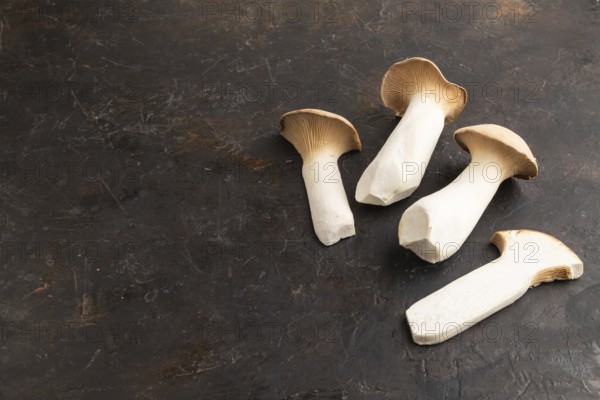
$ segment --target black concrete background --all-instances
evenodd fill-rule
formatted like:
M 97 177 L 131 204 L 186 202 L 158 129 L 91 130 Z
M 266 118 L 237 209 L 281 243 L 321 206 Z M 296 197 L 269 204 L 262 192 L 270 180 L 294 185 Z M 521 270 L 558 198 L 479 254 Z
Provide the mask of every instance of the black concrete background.
M 543 399 L 592 399 L 600 396 L 600 290 L 598 264 L 599 171 L 600 9 L 597 1 L 476 2 L 372 1 L 283 1 L 263 2 L 97 0 L 54 3 L 39 1 L 2 2 L 0 24 L 1 138 L 0 399 Z M 403 311 L 417 300 L 497 256 L 488 239 L 498 229 L 534 228 L 556 236 L 582 257 L 587 269 L 579 281 L 545 284 L 528 292 L 522 299 L 449 342 L 429 348 L 412 344 Z M 502 185 L 463 249 L 444 263 L 431 266 L 397 245 L 397 225 L 403 211 L 414 201 L 448 184 L 470 160 L 451 139 L 455 128 L 482 123 L 502 124 L 524 136 L 540 164 L 539 178 L 529 182 L 510 180 Z M 381 103 L 378 93 L 381 77 L 391 64 L 414 55 L 434 60 L 448 79 L 469 89 L 470 100 L 461 116 L 444 130 L 422 185 L 412 197 L 386 208 L 357 204 L 352 196 L 359 177 L 398 121 Z M 356 222 L 357 235 L 326 249 L 314 236 L 300 170 L 301 162 L 293 147 L 278 135 L 278 119 L 284 112 L 303 107 L 321 108 L 346 116 L 359 131 L 365 150 L 344 155 L 339 163 Z

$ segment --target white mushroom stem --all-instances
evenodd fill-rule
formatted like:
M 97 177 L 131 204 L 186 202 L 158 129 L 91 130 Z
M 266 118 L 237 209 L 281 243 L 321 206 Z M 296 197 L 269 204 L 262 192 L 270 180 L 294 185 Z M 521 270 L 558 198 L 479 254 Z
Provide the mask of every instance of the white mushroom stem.
M 495 194 L 502 181 L 512 175 L 504 170 L 502 166 L 490 157 L 472 161 L 456 179 L 444 188 L 435 193 L 421 199 L 406 210 L 400 222 L 399 229 L 399 241 L 402 246 L 413 251 L 421 258 L 432 263 L 443 261 L 456 253 L 466 240 Z
M 388 205 L 411 195 L 418 187 L 444 126 L 445 114 L 442 103 L 432 95 L 416 94 L 411 100 L 404 115 L 375 158 L 367 168 L 358 182 L 356 193 L 356 200 L 363 203 L 378 205 Z
M 337 157 L 324 152 L 313 155 L 303 163 L 302 171 L 307 193 L 315 232 L 320 241 L 326 245 L 331 245 L 344 238 L 355 235 L 354 219 L 345 192 L 337 162 Z
M 405 312 L 412 333 L 413 339 L 417 344 L 435 344 L 446 340 L 462 332 L 485 318 L 516 301 L 530 288 L 544 282 L 579 278 L 583 272 L 583 263 L 570 249 L 557 239 L 540 232 L 523 230 L 497 232 L 492 240 L 500 249 L 502 254 L 499 258 L 467 274 L 414 304 Z

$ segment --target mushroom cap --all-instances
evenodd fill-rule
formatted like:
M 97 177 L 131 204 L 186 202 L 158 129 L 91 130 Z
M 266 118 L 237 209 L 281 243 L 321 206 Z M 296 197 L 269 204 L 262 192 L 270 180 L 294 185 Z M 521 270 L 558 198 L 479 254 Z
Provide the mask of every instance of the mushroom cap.
M 310 155 L 326 151 L 336 158 L 342 154 L 352 150 L 362 150 L 362 145 L 360 139 L 356 130 L 352 124 L 345 118 L 333 113 L 317 109 L 299 109 L 283 114 L 280 121 L 280 130 L 283 137 L 293 144 L 296 149 L 303 159 L 307 159 Z
M 381 86 L 381 97 L 385 106 L 394 110 L 397 116 L 403 116 L 412 98 L 418 94 L 428 98 L 435 95 L 443 108 L 445 116 L 445 124 L 449 124 L 460 115 L 467 101 L 467 91 L 460 86 L 446 80 L 439 68 L 430 60 L 419 57 L 415 57 L 393 64 L 384 75 Z
M 489 154 L 491 152 L 503 161 L 503 166 L 513 173 L 504 175 L 511 176 L 522 179 L 531 179 L 538 174 L 538 166 L 535 158 L 526 142 L 516 133 L 504 127 L 493 124 L 482 124 L 462 128 L 455 131 L 454 136 L 455 141 L 465 150 L 472 154 L 484 151 Z
M 515 257 L 513 250 L 515 245 L 522 249 L 519 256 L 523 258 L 517 260 L 533 268 L 544 267 L 534 275 L 531 282 L 531 286 L 536 286 L 541 283 L 556 280 L 576 279 L 582 276 L 584 270 L 584 266 L 582 261 L 571 249 L 558 239 L 548 234 L 542 232 L 526 229 L 498 231 L 493 235 L 491 241 L 499 250 L 501 254 L 508 252 L 511 259 Z

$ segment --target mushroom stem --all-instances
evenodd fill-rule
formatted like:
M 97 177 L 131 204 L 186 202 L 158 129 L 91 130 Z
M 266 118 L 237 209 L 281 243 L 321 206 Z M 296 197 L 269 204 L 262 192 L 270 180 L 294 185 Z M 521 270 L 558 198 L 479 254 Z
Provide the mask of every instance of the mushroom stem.
M 337 162 L 337 157 L 326 153 L 321 153 L 314 155 L 303 163 L 302 172 L 308 197 L 315 233 L 321 242 L 326 245 L 331 245 L 344 238 L 355 235 L 354 219 L 345 192 Z
M 444 126 L 445 114 L 443 107 L 434 97 L 421 94 L 413 97 L 410 102 L 404 115 L 380 151 L 362 175 L 358 183 L 356 193 L 356 200 L 363 203 L 378 205 L 388 205 L 411 195 L 418 187 Z
M 402 217 L 399 228 L 399 236 L 400 244 L 416 253 L 421 258 L 429 262 L 434 263 L 444 260 L 456 253 L 466 240 L 495 194 L 500 184 L 505 178 L 498 161 L 489 156 L 475 158 L 453 182 L 437 192 L 423 198 L 408 208 Z

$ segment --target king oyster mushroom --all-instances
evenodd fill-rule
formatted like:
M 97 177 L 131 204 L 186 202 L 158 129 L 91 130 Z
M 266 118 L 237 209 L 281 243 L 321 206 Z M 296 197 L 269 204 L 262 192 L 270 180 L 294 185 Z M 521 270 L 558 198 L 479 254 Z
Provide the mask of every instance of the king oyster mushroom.
M 381 95 L 384 105 L 394 110 L 402 118 L 375 158 L 363 173 L 357 185 L 355 197 L 358 202 L 385 206 L 410 196 L 418 187 L 445 124 L 451 123 L 462 111 L 466 103 L 467 95 L 465 89 L 446 80 L 437 66 L 431 61 L 424 58 L 411 58 L 392 65 L 384 76 L 381 87 Z
M 471 153 L 471 162 L 455 180 L 442 189 L 417 201 L 406 210 L 401 219 L 398 232 L 400 245 L 411 250 L 421 258 L 431 263 L 443 261 L 457 252 L 473 229 L 503 181 L 511 177 L 531 179 L 537 175 L 538 167 L 535 158 L 525 141 L 513 131 L 498 125 L 486 124 L 461 128 L 454 133 L 455 140 L 462 148 Z
M 346 119 L 336 114 L 316 109 L 301 109 L 286 113 L 281 117 L 280 128 L 282 136 L 293 144 L 303 160 L 302 173 L 308 197 L 314 229 L 317 236 L 322 243 L 328 246 L 355 234 L 354 220 L 343 185 L 337 161 L 340 155 L 352 150 L 361 150 L 362 146 L 358 134 L 352 124 Z

